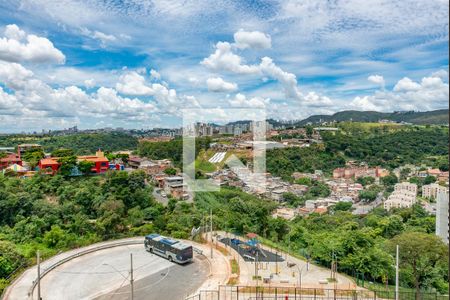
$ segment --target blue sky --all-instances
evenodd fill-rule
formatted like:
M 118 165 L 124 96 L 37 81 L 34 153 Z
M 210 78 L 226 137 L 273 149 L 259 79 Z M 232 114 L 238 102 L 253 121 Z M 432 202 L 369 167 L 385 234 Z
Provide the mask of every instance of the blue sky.
M 280 119 L 301 119 L 313 114 L 334 112 L 347 109 L 387 111 L 400 110 L 427 110 L 448 108 L 448 1 L 369 1 L 312 1 L 215 1 L 199 0 L 195 1 L 93 0 L 79 1 L 7 0 L 0 3 L 0 132 L 11 132 L 62 128 L 77 125 L 81 128 L 110 127 L 142 128 L 180 126 L 182 108 L 226 109 L 231 108 L 264 108 L 268 116 Z

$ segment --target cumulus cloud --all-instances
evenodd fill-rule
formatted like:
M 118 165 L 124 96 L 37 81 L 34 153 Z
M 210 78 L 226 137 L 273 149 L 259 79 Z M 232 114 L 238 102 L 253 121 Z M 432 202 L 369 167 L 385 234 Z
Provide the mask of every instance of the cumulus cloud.
M 366 110 L 388 111 L 403 110 L 417 110 L 424 111 L 444 108 L 448 107 L 449 91 L 449 85 L 438 76 L 439 74 L 434 73 L 431 76 L 422 78 L 420 82 L 413 81 L 411 78 L 405 77 L 399 80 L 391 91 L 378 91 L 371 95 L 355 97 L 350 104 L 350 108 Z
M 218 77 L 207 78 L 207 86 L 209 91 L 216 92 L 232 92 L 237 90 L 238 88 L 237 84 L 225 81 L 222 78 Z
M 116 89 L 120 92 L 124 94 L 136 96 L 150 96 L 154 95 L 154 89 L 146 84 L 145 78 L 139 74 L 135 71 L 132 71 L 125 74 L 120 77 L 120 81 L 116 85 Z
M 368 77 L 368 79 L 369 81 L 379 85 L 384 89 L 385 85 L 385 81 L 383 76 L 377 75 L 372 75 Z
M 96 84 L 95 80 L 93 79 L 88 79 L 84 81 L 84 83 L 85 87 L 90 88 L 94 87 Z
M 160 73 L 153 69 L 151 69 L 150 72 L 150 78 L 156 80 L 160 80 L 161 78 L 161 77 Z
M 438 77 L 442 79 L 443 80 L 448 80 L 449 78 L 449 76 L 448 71 L 442 69 L 432 73 L 431 76 L 432 77 Z
M 32 34 L 27 34 L 16 25 L 12 23 L 11 25 L 7 25 L 4 31 L 4 37 L 0 38 L 0 60 L 11 62 L 22 62 L 45 63 L 52 63 L 63 64 L 65 61 L 65 56 L 61 51 L 54 47 L 53 43 L 46 38 L 37 36 Z
M 421 88 L 420 84 L 417 83 L 413 81 L 409 78 L 408 77 L 404 77 L 404 78 L 398 81 L 393 90 L 396 92 L 401 92 L 416 91 L 420 89 Z
M 232 52 L 232 45 L 227 42 L 218 42 L 215 47 L 216 48 L 215 52 L 201 62 L 201 64 L 214 71 L 227 71 L 232 72 L 238 74 L 256 74 L 260 73 L 259 67 L 256 65 L 245 65 L 241 57 Z
M 20 111 L 23 107 L 21 103 L 16 99 L 15 95 L 12 95 L 5 92 L 1 86 L 0 88 L 0 115 L 15 115 L 20 113 Z
M 236 94 L 234 98 L 228 100 L 229 104 L 233 107 L 237 107 L 256 108 L 264 108 L 269 104 L 270 100 L 270 99 L 266 98 L 266 99 L 259 97 L 253 97 L 249 99 L 243 94 L 240 93 Z
M 297 100 L 302 103 L 312 106 L 326 106 L 331 105 L 331 100 L 316 93 L 311 92 L 305 96 L 299 89 L 297 79 L 295 74 L 285 71 L 273 62 L 272 58 L 268 57 L 262 57 L 260 63 L 256 65 L 246 65 L 242 57 L 233 52 L 233 45 L 227 42 L 218 42 L 215 47 L 216 51 L 200 63 L 215 72 L 225 71 L 241 75 L 257 75 L 263 78 L 271 78 L 276 80 L 282 85 L 286 98 Z M 268 37 L 263 34 L 255 34 L 255 32 L 250 32 L 238 31 L 235 35 L 236 43 L 238 40 L 236 37 L 241 39 L 241 42 L 247 41 L 249 46 L 254 41 L 253 47 L 256 45 L 255 36 L 259 37 L 263 36 Z M 250 40 L 249 36 L 253 37 Z
M 91 94 L 76 86 L 69 86 L 55 89 L 36 78 L 33 73 L 17 63 L 12 63 L 0 62 L 0 82 L 14 92 L 10 93 L 0 89 L 0 111 L 2 115 L 11 114 L 21 115 L 23 117 L 31 116 L 35 118 L 79 118 L 89 116 L 100 118 L 109 118 L 114 117 L 123 120 L 138 120 L 142 121 L 149 120 L 154 112 L 158 111 L 154 103 L 144 101 L 137 98 L 130 98 L 119 95 L 116 90 L 111 88 L 101 87 Z
M 158 104 L 158 108 L 165 112 L 173 113 L 179 116 L 181 107 L 199 107 L 199 104 L 194 96 L 178 96 L 176 90 L 169 88 L 167 84 L 153 83 L 148 83 L 144 77 L 135 71 L 129 71 L 121 76 L 119 81 L 116 85 L 116 90 L 122 94 L 134 96 L 150 96 L 154 98 Z
M 244 49 L 246 48 L 261 49 L 271 48 L 271 37 L 268 35 L 258 31 L 251 31 L 251 32 L 241 29 L 234 34 L 235 45 L 237 48 Z
M 263 57 L 260 64 L 260 68 L 263 74 L 279 81 L 282 85 L 285 91 L 287 97 L 296 99 L 300 99 L 301 95 L 297 86 L 297 80 L 295 75 L 291 73 L 284 71 L 273 62 L 271 58 L 267 57 Z

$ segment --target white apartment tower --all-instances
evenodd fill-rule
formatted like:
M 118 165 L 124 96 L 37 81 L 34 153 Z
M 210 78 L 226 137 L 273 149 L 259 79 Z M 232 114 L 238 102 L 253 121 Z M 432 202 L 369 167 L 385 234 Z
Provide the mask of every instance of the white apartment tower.
M 449 193 L 448 189 L 444 190 L 441 188 L 437 195 L 436 218 L 436 235 L 440 237 L 447 245 L 449 242 Z

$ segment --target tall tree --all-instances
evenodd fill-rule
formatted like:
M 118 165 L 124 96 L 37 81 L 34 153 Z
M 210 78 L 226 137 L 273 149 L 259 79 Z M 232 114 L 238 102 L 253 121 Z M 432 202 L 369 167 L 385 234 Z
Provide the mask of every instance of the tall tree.
M 415 289 L 416 289 L 416 299 L 420 299 L 420 292 L 421 288 L 427 288 L 431 286 L 430 282 L 436 276 L 435 271 L 447 260 L 448 264 L 448 248 L 436 235 L 417 232 L 406 232 L 396 236 L 388 242 L 388 248 L 393 255 L 396 250 L 396 245 L 399 245 L 399 256 L 401 267 L 411 270 L 412 277 Z

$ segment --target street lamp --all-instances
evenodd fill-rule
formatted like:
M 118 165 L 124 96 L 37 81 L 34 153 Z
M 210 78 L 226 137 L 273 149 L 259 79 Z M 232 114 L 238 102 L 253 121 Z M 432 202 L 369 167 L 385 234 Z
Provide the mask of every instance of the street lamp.
M 302 272 L 305 266 L 306 266 L 308 265 L 303 265 L 303 266 L 300 270 L 300 268 L 297 264 L 297 268 L 299 273 L 299 280 L 300 296 L 300 300 L 302 296 L 301 297 L 302 293 L 302 286 L 301 288 L 302 284 L 301 278 L 302 276 Z

